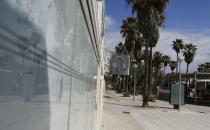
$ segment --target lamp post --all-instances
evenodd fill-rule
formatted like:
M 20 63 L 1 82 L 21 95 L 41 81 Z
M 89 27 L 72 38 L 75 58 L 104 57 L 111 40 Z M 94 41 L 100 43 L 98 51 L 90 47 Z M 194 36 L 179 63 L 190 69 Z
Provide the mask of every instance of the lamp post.
M 181 86 L 182 88 L 181 81 L 181 63 L 182 63 L 184 58 L 183 57 L 179 57 L 178 59 L 179 65 L 179 105 L 178 109 L 180 112 L 181 102 L 181 89 L 182 91 Z
M 138 66 L 135 62 L 132 67 L 133 67 L 134 73 L 134 82 L 133 95 L 133 102 L 135 100 L 136 86 L 136 71 L 138 67 Z
M 131 89 L 132 85 L 132 80 L 133 82 L 132 78 L 133 80 L 133 75 L 129 75 L 129 86 Z

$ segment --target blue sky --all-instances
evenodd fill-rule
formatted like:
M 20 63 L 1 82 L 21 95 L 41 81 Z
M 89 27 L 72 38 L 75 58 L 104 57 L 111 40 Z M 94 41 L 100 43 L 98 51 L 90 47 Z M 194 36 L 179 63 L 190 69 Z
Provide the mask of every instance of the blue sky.
M 190 71 L 194 71 L 197 67 L 197 65 L 206 62 L 210 62 L 210 0 L 171 0 L 166 10 L 166 14 L 167 20 L 166 18 L 165 28 L 160 29 L 160 38 L 155 50 L 163 53 L 172 57 L 175 60 L 176 54 L 171 48 L 172 41 L 177 38 L 181 38 L 187 43 L 194 43 L 198 48 L 197 55 L 196 55 L 193 63 L 190 67 Z M 129 16 L 132 16 L 131 9 L 123 0 L 106 0 L 106 27 L 105 40 L 106 48 L 110 50 L 114 50 L 115 45 L 120 41 L 124 41 L 119 33 L 120 27 L 122 20 Z
M 195 30 L 205 30 L 206 28 L 210 28 L 210 0 L 171 0 L 166 10 L 166 17 L 167 15 L 166 24 L 166 28 L 169 29 L 176 29 Z M 115 20 L 115 25 L 114 25 L 107 31 L 111 31 L 115 29 L 118 29 L 120 25 L 122 20 L 126 18 L 128 16 L 132 16 L 131 10 L 129 6 L 126 5 L 125 0 L 106 0 L 106 14 L 111 17 Z

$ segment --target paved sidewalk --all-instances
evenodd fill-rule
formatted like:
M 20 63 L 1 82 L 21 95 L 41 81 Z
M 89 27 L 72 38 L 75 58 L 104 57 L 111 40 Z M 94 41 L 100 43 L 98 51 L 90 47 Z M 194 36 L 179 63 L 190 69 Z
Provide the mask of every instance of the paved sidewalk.
M 146 109 L 141 107 L 142 99 L 140 95 L 136 97 L 136 99 L 133 103 L 133 97 L 122 97 L 122 95 L 110 90 L 107 90 L 106 94 L 104 98 L 105 101 L 101 127 L 100 130 L 210 130 L 210 107 L 197 106 L 193 105 L 186 105 L 182 107 L 180 112 L 174 110 L 172 105 L 167 102 L 158 100 L 155 102 L 149 102 L 150 108 Z

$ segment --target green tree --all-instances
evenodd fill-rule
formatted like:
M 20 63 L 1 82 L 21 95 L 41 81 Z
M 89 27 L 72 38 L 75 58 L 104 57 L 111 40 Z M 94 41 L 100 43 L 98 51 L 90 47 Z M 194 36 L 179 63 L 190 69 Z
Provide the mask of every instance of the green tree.
M 174 75 L 174 70 L 175 70 L 177 65 L 177 61 L 172 60 L 172 62 L 171 60 L 169 64 L 171 71 L 171 73 L 172 77 L 170 75 L 170 80 L 171 82 L 171 77 L 173 82 L 174 81 L 174 77 L 173 73 Z
M 154 75 L 155 80 L 155 84 L 157 85 L 158 81 L 158 77 L 160 76 L 160 72 L 161 66 L 163 62 L 163 57 L 162 53 L 158 52 L 155 52 L 153 56 L 153 64 L 154 68 L 155 72 L 154 70 L 155 74 L 154 72 L 155 76 Z
M 148 44 L 149 48 L 149 57 L 148 61 L 149 59 L 148 68 L 149 68 L 148 73 L 149 74 L 148 77 L 149 75 L 148 81 L 149 91 L 150 89 L 149 93 L 149 97 L 151 94 L 151 92 L 152 88 L 151 90 L 152 86 L 152 71 L 153 73 L 152 69 L 153 71 L 152 66 L 153 62 L 152 58 L 153 60 L 152 56 L 153 57 L 152 53 L 153 55 L 153 49 L 156 45 L 158 41 L 159 37 L 159 32 L 157 28 L 158 27 L 153 27 L 151 32 L 152 32 L 153 35 L 152 36 Z
M 120 41 L 117 45 L 116 47 L 115 45 L 115 52 L 119 54 L 122 53 L 126 52 L 125 51 L 124 44 L 121 42 Z
M 198 69 L 197 67 L 198 72 L 207 73 L 205 72 L 209 73 L 210 71 L 210 62 L 205 62 L 207 63 L 198 65 Z
M 184 49 L 184 44 L 182 39 L 175 39 L 177 40 L 173 41 L 172 45 L 173 51 L 174 49 L 177 55 L 177 63 L 178 61 L 179 53 L 182 52 L 180 51 Z M 178 73 L 178 66 L 176 66 L 176 73 Z
M 184 50 L 183 53 L 184 59 L 187 64 L 186 74 L 188 74 L 189 66 L 193 61 L 194 59 L 195 54 L 196 56 L 197 47 L 191 43 L 189 44 L 185 44 Z
M 136 43 L 140 37 L 140 32 L 139 34 L 137 26 L 138 24 L 138 20 L 136 18 L 132 17 L 129 17 L 125 20 L 123 20 L 121 28 L 121 32 L 120 32 L 123 38 L 125 38 L 125 47 L 127 51 L 130 55 L 131 56 L 131 60 L 129 61 L 134 61 L 134 51 L 136 47 L 135 48 Z M 126 85 L 126 92 L 125 96 L 129 96 L 128 85 Z
M 210 72 L 210 62 L 206 62 L 205 64 L 206 66 L 206 72 Z
M 165 73 L 166 69 L 166 68 L 170 62 L 170 58 L 171 59 L 168 55 L 165 55 L 161 58 L 163 59 L 164 67 L 164 75 L 166 72 Z
M 164 27 L 165 17 L 164 11 L 169 0 L 125 0 L 127 4 L 131 5 L 132 7 L 132 12 L 134 13 L 136 12 L 137 13 L 138 23 L 138 28 L 141 33 L 142 33 L 146 43 L 145 51 L 146 49 L 145 58 L 145 90 L 143 98 L 143 105 L 144 107 L 148 107 L 148 87 L 151 82 L 147 82 L 152 80 L 148 80 L 150 76 L 151 79 L 151 71 L 152 56 L 150 55 L 150 69 L 148 68 L 148 62 L 149 64 L 148 57 L 148 47 L 150 47 L 150 53 L 151 55 L 152 53 L 152 46 L 155 46 L 159 38 L 159 34 L 158 27 Z M 150 73 L 150 74 L 148 74 L 148 70 L 150 70 Z
M 202 64 L 198 65 L 198 69 L 197 67 L 198 72 L 207 72 L 207 68 L 206 64 Z
M 171 60 L 169 64 L 172 74 L 176 68 L 177 64 L 177 62 L 173 60 L 172 61 Z
M 123 20 L 120 33 L 121 33 L 122 37 L 125 38 L 125 46 L 129 54 L 130 53 L 134 53 L 136 41 L 138 41 L 138 40 L 140 36 L 140 35 L 138 31 L 137 24 L 138 26 L 138 20 L 135 18 L 133 17 L 129 17 L 125 20 Z M 134 58 L 133 56 L 132 58 Z

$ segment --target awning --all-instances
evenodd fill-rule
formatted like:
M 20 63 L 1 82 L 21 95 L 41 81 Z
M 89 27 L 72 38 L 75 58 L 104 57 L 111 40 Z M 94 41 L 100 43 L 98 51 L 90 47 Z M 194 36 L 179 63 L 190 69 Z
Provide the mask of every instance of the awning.
M 210 79 L 197 79 L 196 82 L 210 82 Z

